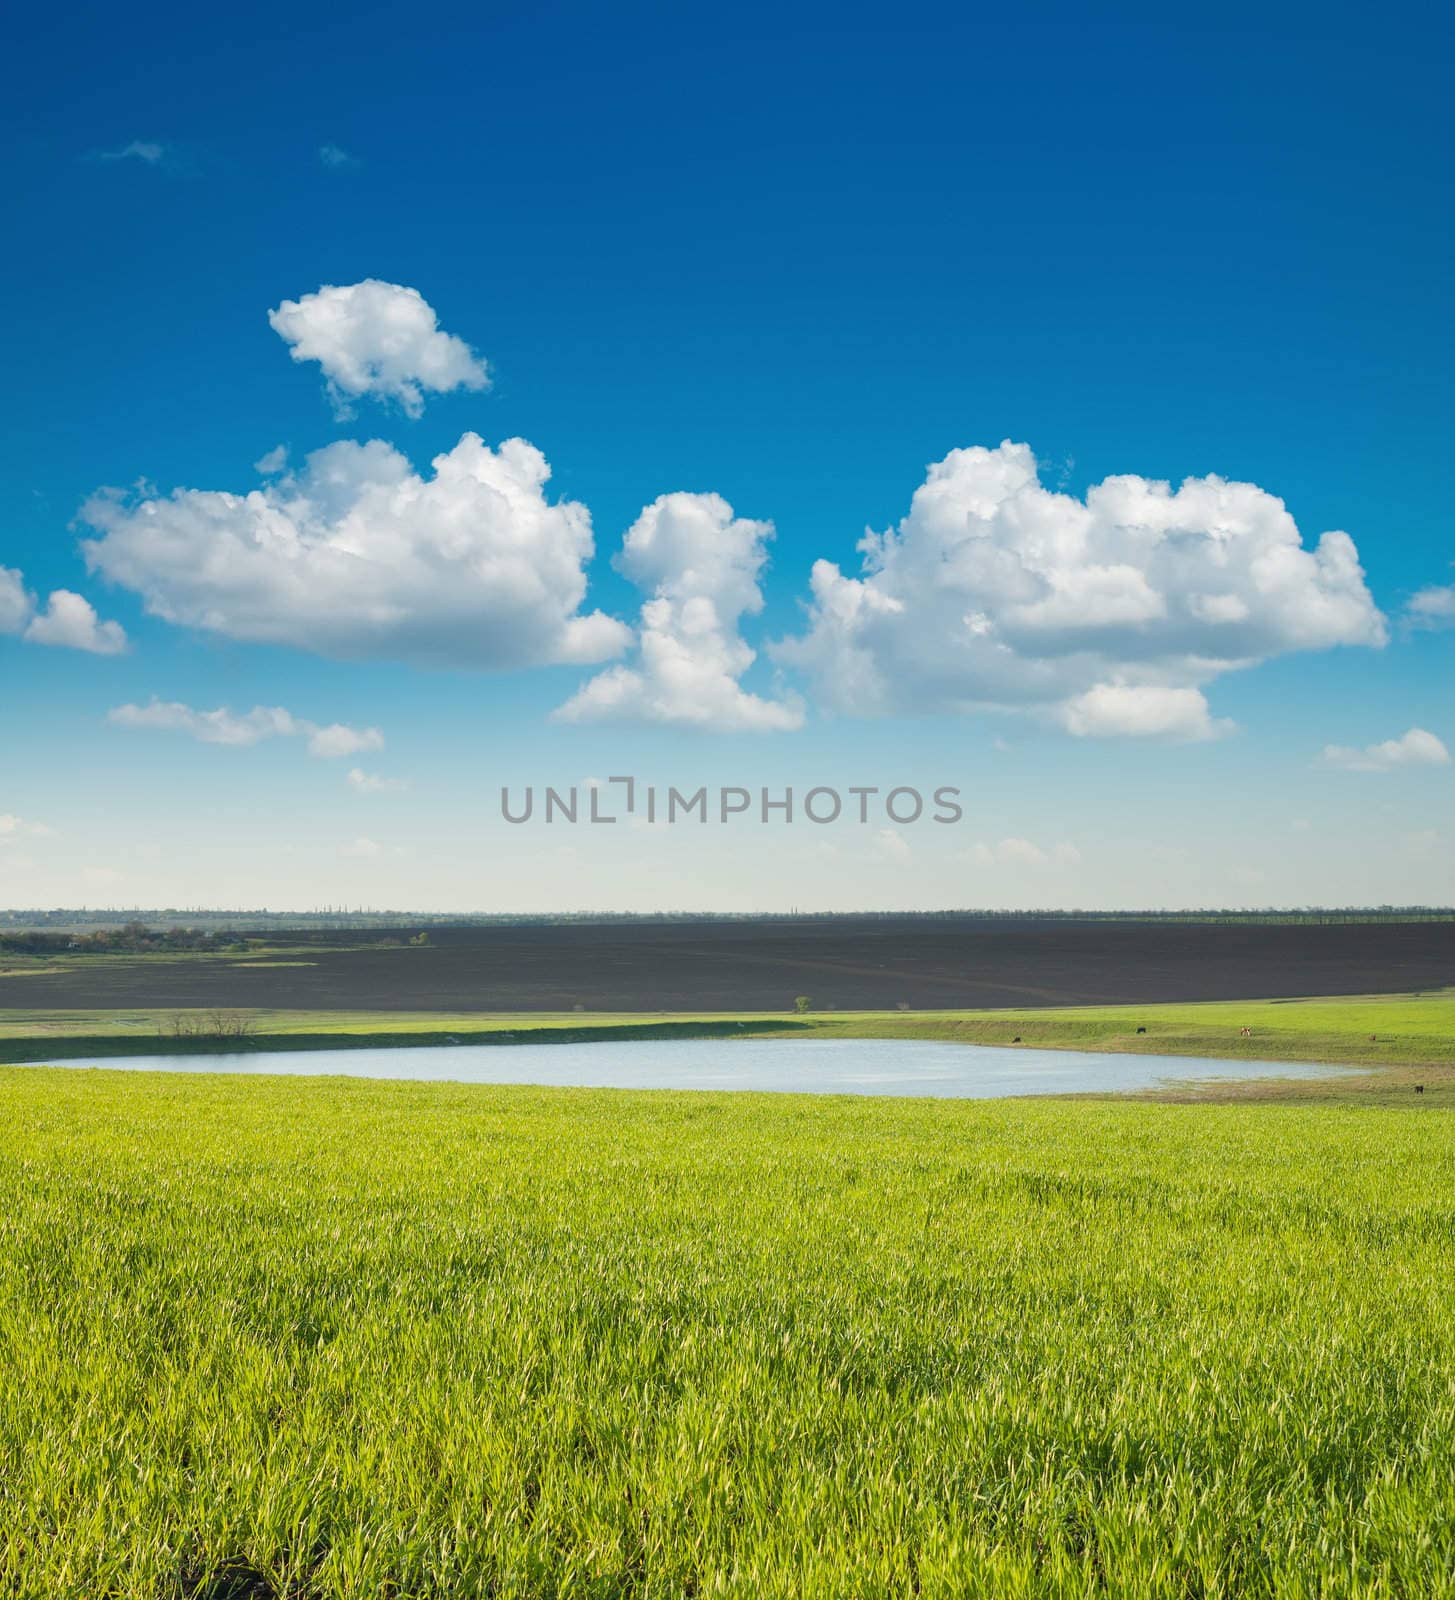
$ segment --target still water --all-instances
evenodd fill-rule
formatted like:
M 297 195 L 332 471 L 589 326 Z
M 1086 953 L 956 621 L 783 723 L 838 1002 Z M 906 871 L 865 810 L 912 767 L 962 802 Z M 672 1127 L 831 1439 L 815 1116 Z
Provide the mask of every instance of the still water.
M 1337 1074 L 1344 1069 L 1305 1064 L 975 1046 L 929 1041 L 739 1039 L 341 1049 L 324 1051 L 254 1051 L 232 1054 L 138 1056 L 69 1060 L 59 1066 L 174 1072 L 358 1076 L 366 1078 L 610 1088 L 720 1090 L 959 1098 L 1132 1091 L 1167 1083 L 1214 1079 L 1307 1078 Z

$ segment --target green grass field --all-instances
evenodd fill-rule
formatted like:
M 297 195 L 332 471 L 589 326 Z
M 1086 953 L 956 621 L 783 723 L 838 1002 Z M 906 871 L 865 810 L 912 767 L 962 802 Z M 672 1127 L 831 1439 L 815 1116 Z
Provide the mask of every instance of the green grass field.
M 22 1068 L 0 1070 L 0 1591 L 10 1600 L 426 1596 L 1438 1596 L 1455 1592 L 1455 1151 L 1450 1120 L 1428 1096 L 1393 1107 L 1019 1101 L 965 1102 L 489 1089 L 441 1085 L 125 1074 Z

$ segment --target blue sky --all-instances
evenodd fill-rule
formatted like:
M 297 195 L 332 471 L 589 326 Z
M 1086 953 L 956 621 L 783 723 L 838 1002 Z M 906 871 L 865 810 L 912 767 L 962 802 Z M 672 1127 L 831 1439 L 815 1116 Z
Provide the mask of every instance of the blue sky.
M 1451 831 L 1455 548 L 1449 508 L 1451 153 L 1447 25 L 1431 11 L 1229 10 L 936 8 L 557 6 L 328 13 L 261 7 L 246 18 L 81 7 L 28 17 L 5 72 L 8 348 L 0 594 L 0 904 L 356 904 L 475 909 L 1336 903 L 1455 900 Z M 591 830 L 502 825 L 500 785 L 569 785 L 620 771 L 665 784 L 960 786 L 964 823 Z M 499 457 L 465 467 L 463 500 L 443 495 L 429 465 L 467 435 L 530 441 L 551 467 L 544 486 L 515 476 L 498 517 Z M 258 551 L 278 515 L 351 558 L 290 565 Z M 855 547 L 867 528 L 898 533 L 874 571 Z M 374 359 L 405 312 L 405 354 Z M 1246 490 L 1178 489 L 1213 474 Z M 265 495 L 256 516 L 214 497 Z M 381 469 L 395 488 L 356 500 Z

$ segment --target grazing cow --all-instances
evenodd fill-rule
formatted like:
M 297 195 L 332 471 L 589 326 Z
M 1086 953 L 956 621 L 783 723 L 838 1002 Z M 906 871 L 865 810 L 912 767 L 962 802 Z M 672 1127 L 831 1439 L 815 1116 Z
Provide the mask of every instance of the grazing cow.
M 1252 1037 L 1252 1028 L 1245 1026 L 1240 1029 L 1240 1037 Z
M 1017 1044 L 1022 1043 L 1021 1036 L 1015 1036 L 1012 1041 L 1013 1044 Z
M 1414 1089 L 1415 1093 L 1422 1094 L 1425 1092 L 1425 1086 L 1422 1084 L 1415 1084 Z
M 1145 1026 L 1138 1026 L 1136 1030 L 1137 1035 L 1144 1034 L 1148 1031 Z

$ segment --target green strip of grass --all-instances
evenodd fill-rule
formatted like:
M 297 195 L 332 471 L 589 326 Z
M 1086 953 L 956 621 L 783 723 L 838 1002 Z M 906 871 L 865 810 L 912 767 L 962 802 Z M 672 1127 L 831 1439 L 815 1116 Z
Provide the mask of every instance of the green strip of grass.
M 735 1039 L 754 1035 L 778 1037 L 814 1031 L 809 1023 L 781 1018 L 716 1020 L 699 1018 L 676 1021 L 585 1023 L 575 1021 L 525 1025 L 500 1023 L 481 1029 L 479 1024 L 453 1032 L 435 1027 L 400 1031 L 373 1028 L 322 1032 L 285 1031 L 249 1033 L 243 1036 L 171 1035 L 163 1033 L 149 1037 L 135 1032 L 80 1033 L 0 1038 L 0 1062 L 33 1062 L 142 1055 L 226 1055 L 264 1051 L 325 1051 L 367 1048 L 414 1048 L 465 1043 L 482 1044 L 575 1043 L 714 1038 Z
M 176 1600 L 202 1597 L 793 1596 L 1438 1596 L 1455 1570 L 1455 1173 L 1446 1119 L 1422 1104 L 1350 1115 L 1321 1108 L 673 1095 L 11 1069 L 0 1074 L 0 1592 L 17 1600 Z

